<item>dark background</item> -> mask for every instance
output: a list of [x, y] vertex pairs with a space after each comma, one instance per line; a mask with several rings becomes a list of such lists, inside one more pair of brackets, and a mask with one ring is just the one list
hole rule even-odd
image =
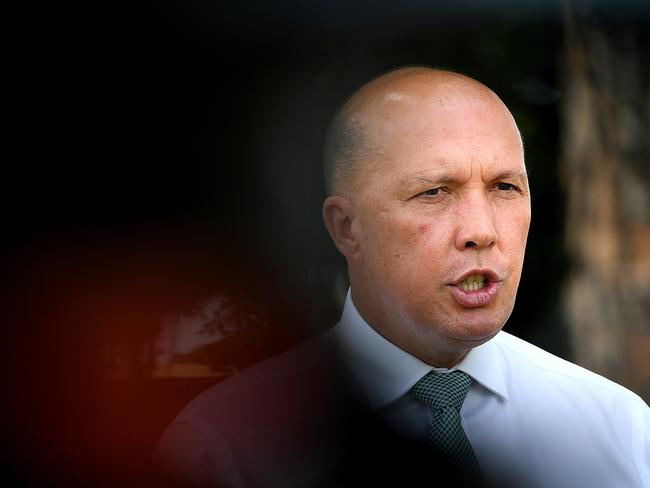
[[323, 135], [330, 116], [341, 102], [363, 83], [389, 69], [413, 63], [450, 68], [478, 79], [493, 89], [511, 109], [524, 135], [533, 199], [533, 221], [517, 306], [505, 329], [565, 358], [572, 355], [559, 308], [560, 284], [564, 276], [563, 231], [564, 195], [558, 174], [559, 108], [563, 96], [562, 73], [563, 26], [560, 2], [495, 2], [481, 8], [470, 2], [304, 2], [205, 2], [194, 1], [76, 10], [38, 41], [28, 88], [35, 106], [20, 113], [36, 131], [19, 162], [10, 166], [5, 179], [7, 310], [3, 348], [10, 394], [4, 404], [5, 455], [12, 475], [27, 481], [104, 482], [147, 481], [147, 455], [163, 429], [185, 403], [215, 380], [153, 380], [139, 362], [165, 314], [186, 310], [218, 291], [230, 294], [242, 308], [253, 310], [269, 324], [260, 347], [227, 357], [237, 368], [255, 362], [335, 323], [339, 312], [335, 283], [345, 268], [321, 222], [320, 209], [324, 196], [320, 165]]

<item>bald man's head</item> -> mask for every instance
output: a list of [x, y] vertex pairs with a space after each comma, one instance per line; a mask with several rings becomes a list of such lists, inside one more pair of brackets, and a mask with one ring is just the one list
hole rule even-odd
[[[400, 115], [419, 110], [422, 103], [434, 101], [441, 106], [462, 102], [472, 102], [489, 104], [511, 119], [514, 130], [518, 130], [510, 113], [498, 96], [483, 84], [471, 78], [454, 72], [424, 67], [406, 67], [389, 72], [367, 83], [351, 96], [345, 104], [337, 111], [330, 124], [325, 142], [324, 155], [324, 170], [327, 193], [347, 195], [354, 187], [359, 168], [373, 158], [373, 155], [381, 157], [382, 147], [389, 142], [393, 134], [387, 129], [392, 124], [396, 124]], [[383, 130], [375, 130], [380, 125]]]
[[471, 348], [482, 344], [498, 333], [512, 311], [523, 263], [526, 240], [531, 216], [529, 191], [521, 139], [513, 117], [500, 99], [484, 85], [460, 74], [425, 68], [410, 68], [393, 71], [365, 85], [350, 98], [335, 117], [325, 151], [330, 194], [323, 204], [323, 219], [331, 237], [347, 261], [352, 301], [364, 320], [389, 341], [428, 364], [448, 368], [458, 363]]

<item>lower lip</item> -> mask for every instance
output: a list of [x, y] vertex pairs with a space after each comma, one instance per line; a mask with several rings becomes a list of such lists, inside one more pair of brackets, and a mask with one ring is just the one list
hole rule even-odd
[[461, 306], [468, 308], [474, 308], [488, 305], [493, 302], [497, 294], [498, 284], [497, 282], [488, 282], [486, 286], [477, 290], [470, 291], [466, 291], [455, 285], [450, 286], [451, 294]]

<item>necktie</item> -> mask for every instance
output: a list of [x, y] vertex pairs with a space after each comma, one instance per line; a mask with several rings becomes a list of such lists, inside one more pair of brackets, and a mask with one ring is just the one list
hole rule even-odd
[[449, 461], [464, 472], [471, 479], [481, 479], [481, 471], [470, 443], [461, 425], [460, 410], [472, 382], [472, 378], [464, 372], [458, 370], [450, 373], [440, 373], [430, 372], [414, 385], [410, 393], [430, 407], [432, 423], [430, 433], [430, 444], [444, 455]]

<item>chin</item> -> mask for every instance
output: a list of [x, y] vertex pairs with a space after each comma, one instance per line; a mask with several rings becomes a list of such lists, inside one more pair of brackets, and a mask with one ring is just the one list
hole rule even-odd
[[465, 327], [461, 330], [449, 335], [454, 339], [466, 343], [471, 343], [474, 347], [484, 343], [491, 339], [501, 330], [502, 326], [499, 325], [494, 326]]
[[452, 323], [448, 324], [442, 331], [445, 335], [455, 341], [463, 343], [466, 346], [475, 347], [484, 343], [493, 338], [502, 328], [507, 318], [502, 314], [487, 316], [484, 314], [471, 314], [476, 316], [460, 317]]
[[464, 338], [478, 340], [483, 340], [483, 342], [492, 338], [502, 329], [509, 315], [510, 314], [499, 314], [498, 316], [484, 317], [476, 317], [459, 324], [458, 329], [459, 335]]

